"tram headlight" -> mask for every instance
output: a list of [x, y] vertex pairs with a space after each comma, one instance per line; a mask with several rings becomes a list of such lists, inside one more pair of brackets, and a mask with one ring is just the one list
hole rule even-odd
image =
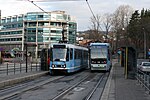
[[54, 68], [55, 66], [53, 63], [52, 67]]
[[66, 64], [64, 64], [63, 67], [66, 68]]

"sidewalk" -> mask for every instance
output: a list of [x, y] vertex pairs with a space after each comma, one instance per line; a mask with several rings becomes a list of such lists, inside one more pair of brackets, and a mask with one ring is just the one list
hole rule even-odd
[[150, 100], [150, 95], [147, 93], [146, 92], [142, 86], [140, 85], [139, 84], [135, 78], [135, 80], [131, 79], [125, 79], [124, 76], [124, 69], [125, 68], [121, 67], [117, 62], [112, 68], [111, 72], [105, 87], [104, 92], [102, 95], [102, 99], [100, 100]]
[[11, 85], [22, 82], [29, 80], [30, 80], [40, 77], [49, 73], [49, 71], [30, 71], [26, 73], [24, 73], [26, 72], [22, 73], [11, 75], [0, 76], [0, 88]]

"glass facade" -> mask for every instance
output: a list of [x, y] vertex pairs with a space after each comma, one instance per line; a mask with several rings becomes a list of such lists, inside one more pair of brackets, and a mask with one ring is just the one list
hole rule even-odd
[[[48, 47], [50, 43], [58, 43], [61, 39], [62, 41], [62, 33], [64, 30], [65, 38], [68, 42], [68, 43], [75, 44], [76, 42], [76, 32], [77, 26], [76, 22], [72, 21], [71, 16], [66, 14], [64, 11], [54, 11], [52, 12], [47, 13], [41, 12], [30, 12], [24, 15], [20, 15], [5, 17], [1, 19], [2, 26], [2, 30], [0, 32], [0, 45], [5, 45], [4, 47], [6, 47], [6, 44], [9, 45], [13, 45], [9, 49], [13, 49], [12, 48], [14, 44], [16, 48], [17, 44], [19, 48], [22, 52], [25, 48], [24, 43], [26, 42], [29, 44], [35, 44], [37, 45], [29, 46], [29, 51], [31, 47], [32, 52], [39, 52], [44, 47]], [[36, 51], [36, 46], [38, 49], [38, 51]], [[20, 46], [21, 45], [23, 46]]]

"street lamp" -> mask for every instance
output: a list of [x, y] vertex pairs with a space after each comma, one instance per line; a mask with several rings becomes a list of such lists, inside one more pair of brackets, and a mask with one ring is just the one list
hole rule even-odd
[[144, 59], [146, 59], [146, 35], [145, 30], [146, 29], [142, 28], [143, 29], [144, 37]]
[[26, 54], [25, 52], [26, 56], [26, 74], [27, 72], [27, 62], [28, 64], [27, 59], [27, 50], [28, 52], [27, 48], [28, 50], [27, 43], [27, 36], [24, 36], [24, 41], [25, 39], [24, 46], [25, 44]]

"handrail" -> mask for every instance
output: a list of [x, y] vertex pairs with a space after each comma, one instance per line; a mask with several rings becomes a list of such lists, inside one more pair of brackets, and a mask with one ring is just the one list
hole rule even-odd
[[[25, 73], [26, 68], [26, 64], [22, 63], [4, 63], [0, 65], [0, 75], [9, 75], [16, 74], [19, 73], [17, 74], [21, 73]], [[29, 71], [40, 71], [41, 70], [41, 66], [40, 63], [36, 63], [38, 62], [34, 63], [28, 63], [27, 68]]]
[[144, 72], [138, 69], [137, 68], [137, 73], [136, 78], [139, 83], [143, 86], [144, 86], [145, 90], [147, 90], [150, 95], [150, 72]]

